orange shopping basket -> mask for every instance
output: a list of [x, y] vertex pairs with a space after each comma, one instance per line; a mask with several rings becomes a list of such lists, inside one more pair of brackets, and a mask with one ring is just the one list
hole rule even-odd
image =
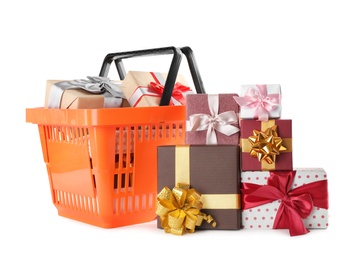
[[192, 50], [188, 47], [177, 48], [173, 47], [160, 48], [108, 54], [105, 58], [99, 76], [107, 76], [111, 64], [114, 60], [120, 78], [124, 80], [125, 74], [122, 60], [133, 57], [154, 55], [173, 54], [171, 65], [166, 80], [165, 89], [160, 102], [160, 106], [152, 107], [131, 107], [91, 109], [60, 109], [26, 108], [26, 121], [38, 125], [43, 156], [47, 169], [51, 191], [52, 201], [58, 211], [58, 215], [104, 228], [111, 228], [147, 222], [156, 218], [155, 209], [157, 190], [157, 146], [171, 144], [185, 144], [185, 106], [168, 106], [171, 98], [173, 88], [183, 55], [186, 56], [197, 93], [205, 93]]

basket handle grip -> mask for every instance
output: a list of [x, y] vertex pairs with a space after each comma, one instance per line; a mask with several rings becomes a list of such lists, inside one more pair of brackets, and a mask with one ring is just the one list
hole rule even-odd
[[202, 80], [200, 76], [197, 64], [194, 57], [193, 52], [191, 48], [187, 46], [179, 48], [174, 47], [166, 47], [150, 49], [139, 50], [107, 54], [104, 60], [100, 71], [99, 76], [106, 77], [108, 74], [112, 61], [114, 61], [120, 78], [122, 80], [125, 78], [126, 74], [122, 60], [125, 59], [134, 57], [147, 56], [158, 55], [173, 54], [173, 56], [169, 70], [168, 75], [165, 82], [165, 86], [160, 102], [159, 106], [165, 106], [169, 104], [171, 99], [172, 93], [182, 59], [182, 53], [186, 56], [190, 70], [191, 74], [197, 93], [205, 93]]

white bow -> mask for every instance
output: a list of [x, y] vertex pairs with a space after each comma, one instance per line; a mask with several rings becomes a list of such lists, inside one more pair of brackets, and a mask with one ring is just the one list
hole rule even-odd
[[202, 131], [207, 130], [206, 140], [206, 144], [217, 144], [217, 140], [216, 131], [224, 134], [230, 136], [240, 131], [240, 129], [232, 124], [238, 123], [238, 118], [236, 113], [232, 110], [228, 111], [218, 114], [219, 104], [219, 99], [218, 95], [208, 95], [208, 103], [210, 111], [210, 115], [201, 113], [197, 114], [190, 115], [189, 120], [191, 128], [191, 131]]

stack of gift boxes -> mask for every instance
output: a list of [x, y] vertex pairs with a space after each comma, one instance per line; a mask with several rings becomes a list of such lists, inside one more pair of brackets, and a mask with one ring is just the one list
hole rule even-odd
[[[326, 172], [321, 168], [293, 168], [293, 156], [292, 119], [281, 119], [281, 86], [273, 84], [263, 85], [241, 85], [240, 93], [218, 94], [196, 94], [190, 89], [182, 75], [178, 75], [170, 105], [186, 105], [186, 125], [185, 144], [161, 146], [157, 147], [158, 182], [158, 195], [156, 204], [157, 226], [172, 234], [180, 235], [198, 230], [288, 229], [291, 236], [306, 234], [312, 228], [328, 228], [328, 192]], [[58, 108], [85, 108], [158, 106], [167, 74], [150, 72], [130, 71], [122, 82], [112, 81], [102, 77], [88, 77], [88, 80], [63, 81], [48, 81], [45, 107]], [[103, 95], [92, 95], [92, 93], [103, 93]]]
[[291, 236], [307, 234], [311, 228], [328, 228], [328, 200], [327, 177], [325, 171], [320, 168], [293, 168], [292, 119], [281, 119], [281, 85], [269, 85], [242, 85], [240, 94], [190, 94], [186, 96], [186, 145], [158, 147], [158, 199], [157, 203], [158, 227], [163, 228], [165, 232], [179, 235], [201, 229], [222, 230], [261, 229], [288, 229]]

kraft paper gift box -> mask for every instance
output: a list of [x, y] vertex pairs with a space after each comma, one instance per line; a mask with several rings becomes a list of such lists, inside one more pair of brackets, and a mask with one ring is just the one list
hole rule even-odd
[[[75, 86], [76, 82], [73, 80], [47, 80], [46, 89], [45, 102], [44, 107], [47, 108], [75, 109], [89, 109], [108, 108], [129, 107], [129, 103], [124, 97], [123, 93], [119, 88], [120, 81], [112, 81], [114, 89], [113, 90], [118, 92], [118, 96], [113, 96], [108, 92], [98, 93], [98, 91], [94, 92], [94, 93], [84, 89], [81, 84]], [[98, 84], [96, 87], [100, 85]]]
[[[196, 226], [194, 230], [203, 230], [207, 229], [214, 230], [237, 230], [241, 229], [240, 181], [239, 160], [239, 147], [234, 145], [177, 145], [175, 146], [158, 146], [158, 187], [159, 197], [165, 187], [171, 190], [179, 184], [187, 184], [201, 194], [201, 201], [203, 206], [200, 211], [206, 215], [212, 217], [216, 224], [214, 228], [211, 223], [207, 223], [204, 219], [200, 226]], [[164, 227], [165, 232], [171, 232], [167, 222], [173, 213], [170, 210], [166, 215], [159, 215], [157, 224], [158, 228]]]
[[242, 223], [244, 229], [289, 229], [290, 236], [302, 235], [308, 233], [310, 229], [326, 229], [328, 226], [328, 186], [327, 175], [324, 169], [320, 168], [296, 168], [291, 171], [244, 171], [241, 173], [242, 193]]
[[240, 136], [241, 155], [241, 171], [248, 171], [273, 170], [292, 170], [293, 166], [292, 149], [292, 120], [288, 119], [281, 119], [264, 121], [252, 120], [249, 119], [245, 120], [244, 119], [240, 120], [241, 138]]
[[277, 119], [281, 117], [281, 112], [282, 108], [281, 101], [281, 86], [278, 84], [260, 84], [256, 85], [242, 85], [241, 88], [240, 97], [235, 97], [236, 102], [240, 105], [240, 119], [257, 119], [261, 121], [266, 121], [269, 119]]
[[[159, 106], [165, 83], [167, 77], [167, 73], [150, 72], [136, 71], [129, 71], [124, 79], [121, 84], [121, 88], [129, 103], [131, 107]], [[185, 96], [193, 92], [189, 87], [184, 77], [180, 74], [178, 74], [176, 80], [173, 90], [170, 105], [185, 105]]]
[[227, 94], [191, 94], [186, 97], [186, 144], [218, 144], [239, 145], [239, 140], [240, 132], [238, 116], [239, 110], [239, 106], [234, 99], [239, 94]]

